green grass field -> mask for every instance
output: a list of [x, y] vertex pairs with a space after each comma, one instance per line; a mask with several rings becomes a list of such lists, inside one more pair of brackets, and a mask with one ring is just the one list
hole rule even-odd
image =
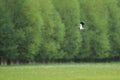
[[120, 80], [120, 63], [80, 63], [78, 64], [73, 63], [69, 64], [41, 64], [33, 65], [11, 66], [0, 66], [0, 80]]

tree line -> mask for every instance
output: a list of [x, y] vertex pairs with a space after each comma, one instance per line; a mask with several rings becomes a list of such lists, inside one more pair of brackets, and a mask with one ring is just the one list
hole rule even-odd
[[[115, 59], [120, 60], [120, 5], [120, 1], [118, 0], [16, 0], [0, 0], [0, 63], [3, 64], [10, 64], [14, 63], [15, 64], [35, 62], [45, 63], [48, 62], [55, 62], [86, 61], [97, 61], [104, 60], [102, 61], [110, 60], [112, 60], [111, 61]], [[79, 25], [80, 21], [84, 21], [85, 23], [85, 30], [79, 30]]]

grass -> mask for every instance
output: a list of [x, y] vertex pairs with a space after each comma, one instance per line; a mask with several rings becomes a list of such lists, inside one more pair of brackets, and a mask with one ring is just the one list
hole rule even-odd
[[72, 63], [70, 64], [46, 64], [34, 65], [30, 65], [14, 66], [0, 66], [0, 80], [120, 80], [120, 63], [80, 63], [78, 64]]

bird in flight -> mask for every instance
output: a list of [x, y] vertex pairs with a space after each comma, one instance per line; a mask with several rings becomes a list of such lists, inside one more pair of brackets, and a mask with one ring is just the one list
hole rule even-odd
[[83, 28], [84, 24], [84, 22], [80, 22], [80, 27], [79, 25], [80, 29], [80, 30], [84, 30], [86, 28]]

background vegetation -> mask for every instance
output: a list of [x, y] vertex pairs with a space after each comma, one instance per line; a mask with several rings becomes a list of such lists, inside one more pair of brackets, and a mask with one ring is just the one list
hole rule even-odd
[[[120, 1], [118, 0], [16, 0], [0, 0], [0, 63], [3, 64], [21, 63], [36, 62], [58, 62], [75, 61], [79, 62], [80, 61], [93, 61], [120, 60], [120, 5]], [[80, 21], [84, 21], [85, 23], [86, 30], [79, 30], [79, 25]]]

